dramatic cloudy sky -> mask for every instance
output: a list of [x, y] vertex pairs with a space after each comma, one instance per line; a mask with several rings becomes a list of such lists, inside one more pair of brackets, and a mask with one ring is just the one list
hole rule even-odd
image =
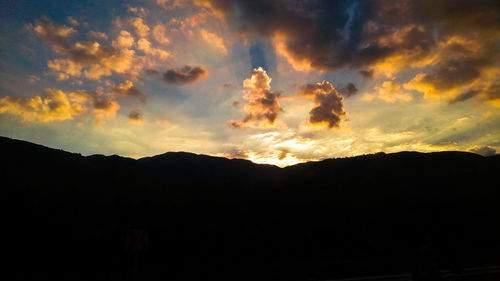
[[487, 155], [500, 151], [500, 3], [496, 0], [405, 1], [381, 0], [365, 1], [275, 0], [234, 1], [230, 0], [54, 1], [19, 1], [2, 1], [0, 8], [0, 135], [26, 140], [82, 154], [118, 154], [137, 158], [172, 151], [182, 151], [237, 158], [246, 158], [259, 163], [271, 163], [283, 166], [305, 161], [378, 152], [462, 150]]

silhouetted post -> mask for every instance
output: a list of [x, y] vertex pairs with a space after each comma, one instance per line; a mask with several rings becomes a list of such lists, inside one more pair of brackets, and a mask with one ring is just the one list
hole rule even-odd
[[129, 230], [127, 233], [126, 250], [134, 253], [134, 258], [132, 272], [132, 281], [136, 281], [137, 280], [139, 261], [139, 256], [140, 252], [146, 251], [149, 245], [149, 233], [144, 230], [134, 229], [136, 230]]

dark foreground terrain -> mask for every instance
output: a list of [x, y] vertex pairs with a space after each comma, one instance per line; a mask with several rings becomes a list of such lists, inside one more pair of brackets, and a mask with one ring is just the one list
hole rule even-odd
[[[417, 280], [438, 280], [439, 271], [449, 271], [459, 276], [473, 268], [500, 265], [500, 189], [499, 185], [500, 159], [499, 155], [488, 157], [462, 152], [421, 153], [407, 152], [369, 155], [301, 164], [285, 168], [187, 153], [169, 153], [137, 160], [115, 156], [84, 156], [12, 139], [0, 138], [0, 151], [2, 166], [2, 220], [4, 268], [2, 275], [15, 276], [14, 280], [320, 280], [382, 275], [407, 274]], [[499, 275], [488, 274], [463, 280], [499, 280]]]

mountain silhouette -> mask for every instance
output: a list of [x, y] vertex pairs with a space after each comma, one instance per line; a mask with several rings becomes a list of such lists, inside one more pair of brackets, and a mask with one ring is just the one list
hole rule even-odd
[[404, 152], [388, 154], [382, 153], [304, 163], [282, 168], [270, 165], [259, 165], [246, 160], [215, 157], [182, 152], [172, 152], [136, 160], [127, 157], [98, 155], [84, 156], [23, 141], [0, 137], [0, 152], [2, 164], [2, 193], [4, 245], [9, 270], [17, 280], [130, 280], [132, 275], [138, 280], [176, 279], [182, 280], [316, 280], [394, 274], [413, 274], [415, 280], [437, 280], [433, 276], [444, 270], [459, 272], [464, 268], [500, 264], [500, 186], [498, 182], [500, 159], [498, 155], [486, 157], [466, 152], [442, 152], [430, 153]]

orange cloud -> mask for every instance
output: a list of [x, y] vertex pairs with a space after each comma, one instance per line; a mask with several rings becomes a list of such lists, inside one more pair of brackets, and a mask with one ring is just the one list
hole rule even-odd
[[132, 25], [135, 29], [136, 34], [140, 37], [147, 37], [149, 34], [150, 29], [148, 25], [145, 24], [142, 18], [137, 18], [139, 17], [131, 19], [131, 23]]
[[275, 127], [278, 118], [278, 114], [282, 109], [279, 102], [280, 93], [272, 92], [270, 84], [272, 79], [267, 74], [265, 70], [260, 67], [258, 69], [254, 69], [252, 72], [251, 78], [245, 79], [243, 84], [244, 88], [244, 94], [243, 98], [248, 101], [243, 107], [243, 111], [248, 114], [240, 121], [230, 120], [230, 125], [236, 128], [244, 128], [248, 127], [257, 128], [264, 128]]
[[223, 39], [216, 34], [215, 33], [211, 33], [204, 29], [201, 29], [200, 33], [203, 39], [217, 50], [223, 54], [227, 54], [228, 52], [224, 42]]
[[121, 31], [117, 39], [113, 41], [112, 46], [103, 46], [97, 42], [84, 41], [73, 44], [69, 41], [69, 36], [77, 32], [72, 28], [61, 26], [55, 26], [49, 18], [40, 18], [34, 28], [36, 33], [52, 46], [55, 52], [68, 56], [65, 58], [52, 60], [48, 61], [48, 66], [53, 72], [58, 80], [65, 80], [72, 76], [80, 77], [83, 71], [84, 76], [90, 79], [98, 79], [103, 76], [109, 76], [114, 72], [123, 74], [132, 71], [136, 64], [135, 51], [129, 49], [134, 43], [133, 37], [126, 31]]
[[161, 49], [155, 48], [152, 47], [150, 42], [146, 39], [145, 38], [141, 38], [137, 43], [138, 49], [144, 51], [144, 53], [152, 55], [158, 58], [163, 60], [168, 58], [170, 55], [170, 53]]
[[169, 38], [165, 35], [166, 33], [166, 27], [162, 24], [158, 24], [154, 26], [152, 36], [153, 34], [153, 37], [158, 43], [163, 44], [165, 45], [170, 43], [170, 42]]

